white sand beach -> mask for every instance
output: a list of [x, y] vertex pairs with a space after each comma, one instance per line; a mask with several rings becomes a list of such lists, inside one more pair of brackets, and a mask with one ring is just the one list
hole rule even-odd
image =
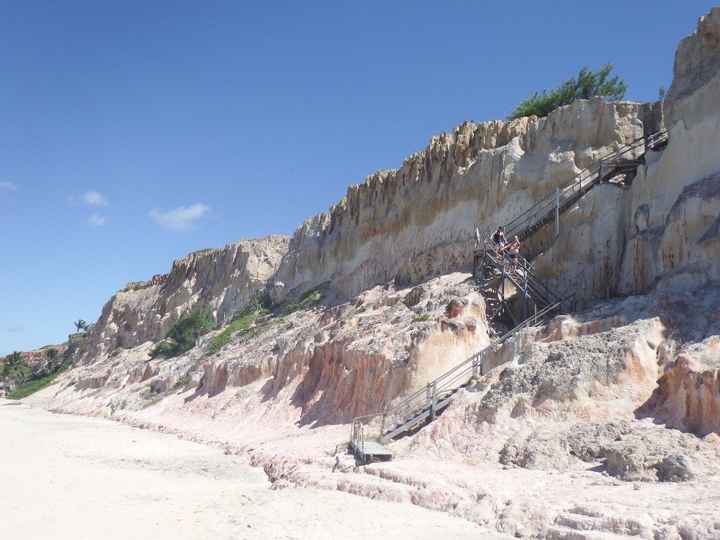
[[174, 436], [137, 429], [107, 420], [49, 413], [17, 402], [0, 401], [0, 538], [75, 540], [116, 539], [203, 539], [276, 538], [281, 539], [332, 538], [492, 538], [470, 522], [409, 505], [375, 501], [338, 492], [306, 489], [271, 490], [262, 469], [247, 466], [236, 456], [224, 455], [221, 450], [178, 439]]

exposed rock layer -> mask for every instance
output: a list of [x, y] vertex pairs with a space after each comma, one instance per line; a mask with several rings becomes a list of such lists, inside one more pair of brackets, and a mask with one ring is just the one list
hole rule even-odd
[[131, 348], [149, 340], [158, 340], [164, 337], [171, 325], [180, 317], [196, 309], [208, 309], [219, 323], [228, 322], [232, 315], [245, 305], [257, 291], [264, 290], [266, 282], [275, 272], [281, 258], [287, 250], [288, 238], [280, 236], [270, 236], [263, 239], [242, 241], [219, 249], [213, 249], [196, 252], [174, 262], [170, 274], [155, 276], [147, 282], [133, 282], [117, 293], [104, 307], [100, 318], [80, 350], [80, 357], [83, 362], [90, 362], [118, 347]]

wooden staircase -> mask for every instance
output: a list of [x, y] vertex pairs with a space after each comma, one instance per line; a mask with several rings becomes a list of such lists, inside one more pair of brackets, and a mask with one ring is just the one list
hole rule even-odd
[[[506, 318], [512, 326], [511, 330], [492, 340], [489, 346], [452, 368], [412, 394], [377, 413], [355, 418], [352, 424], [350, 447], [359, 465], [374, 461], [391, 459], [392, 453], [383, 445], [397, 438], [413, 433], [432, 421], [446, 409], [460, 389], [468, 387], [488, 370], [488, 353], [526, 328], [536, 325], [564, 309], [574, 308], [574, 294], [563, 297], [543, 283], [534, 272], [531, 263], [521, 256], [511, 262], [487, 237], [477, 244], [474, 261], [474, 276], [485, 299], [488, 320]], [[559, 217], [596, 186], [613, 180], [622, 175], [625, 186], [632, 181], [648, 150], [659, 151], [668, 144], [668, 131], [660, 131], [634, 141], [598, 161], [589, 169], [580, 174], [569, 184], [544, 198], [504, 226], [506, 238], [511, 239], [516, 236], [523, 241], [554, 220], [559, 233]], [[518, 323], [505, 294], [505, 284], [512, 283], [516, 295], [521, 295], [524, 316]], [[364, 431], [367, 423], [380, 419], [379, 435], [369, 438]]]
[[581, 172], [567, 186], [558, 189], [533, 205], [508, 223], [504, 225], [505, 235], [510, 241], [516, 235], [522, 242], [543, 227], [554, 221], [559, 224], [558, 217], [572, 207], [593, 188], [604, 183], [609, 183], [622, 175], [624, 179], [621, 185], [630, 185], [636, 174], [639, 166], [645, 163], [646, 151], [658, 151], [664, 149], [668, 143], [669, 137], [667, 130], [663, 130], [635, 140], [599, 160], [591, 167]]

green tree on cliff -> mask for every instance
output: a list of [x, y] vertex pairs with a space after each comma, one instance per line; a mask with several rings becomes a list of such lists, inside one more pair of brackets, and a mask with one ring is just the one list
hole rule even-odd
[[533, 115], [541, 117], [547, 116], [550, 112], [561, 106], [567, 105], [578, 99], [588, 99], [595, 96], [601, 96], [611, 100], [622, 100], [627, 90], [627, 84], [617, 76], [610, 77], [613, 67], [610, 63], [594, 72], [585, 67], [581, 68], [577, 76], [566, 81], [554, 90], [540, 92], [536, 92], [521, 102], [508, 117], [512, 119]]
[[86, 321], [82, 319], [79, 319], [73, 323], [76, 328], [77, 332], [85, 331], [88, 329], [88, 325]]
[[4, 364], [0, 368], [0, 378], [15, 384], [19, 384], [29, 379], [32, 375], [32, 370], [28, 364], [24, 360], [22, 354], [16, 351], [14, 352], [6, 358]]
[[152, 357], [161, 356], [168, 358], [184, 353], [194, 347], [198, 338], [214, 328], [214, 321], [209, 311], [203, 310], [199, 310], [184, 316], [174, 323], [168, 332], [165, 339], [158, 344], [150, 353]]

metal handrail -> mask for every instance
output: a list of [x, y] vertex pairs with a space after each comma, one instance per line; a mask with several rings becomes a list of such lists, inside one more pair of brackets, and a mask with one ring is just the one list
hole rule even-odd
[[[436, 397], [439, 391], [459, 388], [463, 385], [453, 386], [452, 384], [471, 372], [477, 367], [483, 368], [477, 361], [485, 356], [491, 349], [503, 343], [520, 331], [535, 324], [546, 315], [560, 307], [562, 302], [557, 302], [544, 308], [535, 314], [529, 317], [501, 336], [495, 339], [483, 349], [439, 376], [422, 388], [406, 397], [391, 408], [385, 410], [383, 416], [404, 416], [404, 412], [413, 412], [429, 405], [431, 401], [428, 397], [429, 389], [433, 390]], [[422, 403], [422, 407], [410, 406], [419, 401]]]
[[[537, 276], [532, 269], [531, 263], [521, 256], [517, 256], [514, 264], [520, 266], [522, 270], [527, 276], [527, 281], [530, 288], [534, 289], [545, 303], [551, 303], [562, 298], [557, 293], [545, 285]], [[489, 241], [486, 241], [485, 251], [485, 255], [493, 264], [497, 268], [504, 266], [505, 261], [502, 253], [499, 253]], [[518, 273], [517, 268], [510, 267], [506, 272], [507, 277], [518, 287], [522, 288], [521, 282], [526, 278]]]
[[[584, 182], [597, 174], [595, 181], [600, 180], [603, 166], [624, 155], [643, 146], [651, 149], [659, 144], [668, 140], [669, 136], [667, 130], [662, 130], [636, 139], [601, 158], [591, 166], [583, 170], [575, 176], [571, 182], [560, 190], [563, 196], [569, 192], [576, 193], [582, 191]], [[504, 226], [508, 236], [516, 234], [520, 229], [518, 225], [526, 223], [537, 214], [542, 207], [551, 207], [555, 202], [556, 194], [553, 192], [533, 205]]]
[[[385, 407], [382, 411], [353, 418], [351, 442], [356, 452], [364, 453], [365, 436], [364, 431], [364, 423], [372, 419], [382, 416], [380, 436], [383, 437], [386, 418], [390, 415], [401, 415], [405, 412], [412, 411], [420, 415], [424, 408], [435, 406], [439, 395], [443, 396], [442, 392], [455, 391], [467, 382], [466, 376], [479, 369], [481, 374], [484, 370], [482, 362], [492, 348], [503, 343], [523, 329], [533, 325], [550, 313], [560, 308], [562, 304], [575, 297], [575, 292], [562, 298], [539, 280], [532, 270], [532, 266], [524, 257], [518, 257], [517, 261], [525, 273], [525, 278], [539, 292], [555, 302], [549, 303], [546, 307], [523, 321], [501, 336], [495, 339], [483, 349], [439, 376], [424, 387], [411, 394], [392, 407]], [[554, 206], [557, 212], [577, 195], [582, 196], [583, 188], [591, 187], [603, 178], [603, 165], [614, 164], [616, 168], [625, 164], [612, 161], [642, 146], [651, 150], [660, 144], [669, 140], [668, 130], [662, 130], [637, 139], [599, 159], [594, 165], [585, 169], [576, 175], [571, 183], [537, 202], [504, 226], [508, 236], [517, 234], [525, 228], [530, 228], [547, 217]], [[503, 255], [490, 246], [490, 260], [496, 265], [504, 265]], [[409, 424], [414, 420], [404, 415], [403, 422], [393, 427], [391, 431], [395, 431]], [[410, 407], [424, 396], [421, 407]], [[485, 244], [485, 255], [488, 256], [488, 241], [486, 237]], [[476, 228], [477, 239], [479, 248], [480, 236]], [[515, 282], [511, 271], [507, 275]], [[464, 379], [463, 384], [455, 385]], [[522, 227], [534, 221], [530, 226]], [[538, 217], [542, 209], [543, 215]]]

